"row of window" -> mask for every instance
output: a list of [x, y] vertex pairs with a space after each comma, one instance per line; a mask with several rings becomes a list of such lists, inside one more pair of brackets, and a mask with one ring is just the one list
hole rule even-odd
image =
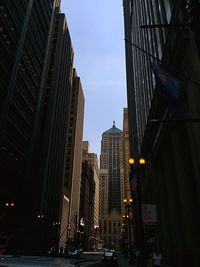
[[[129, 41], [143, 49], [157, 58], [161, 59], [162, 55], [162, 51], [166, 40], [167, 32], [167, 28], [163, 28], [141, 29], [140, 26], [142, 25], [157, 24], [163, 24], [168, 23], [171, 17], [170, 5], [168, 0], [161, 0], [157, 1], [153, 0], [140, 0], [136, 2], [133, 2], [131, 8], [130, 6], [131, 22], [130, 29], [126, 29], [130, 31], [129, 36], [130, 40]], [[134, 75], [130, 83], [130, 88], [132, 88], [132, 82], [134, 82], [134, 89], [135, 87], [134, 97], [130, 91], [130, 93], [135, 99], [135, 104], [136, 114], [139, 114], [136, 118], [138, 127], [137, 128], [137, 134], [141, 144], [143, 137], [147, 120], [152, 98], [155, 85], [154, 77], [149, 64], [153, 59], [149, 58], [145, 53], [133, 48], [132, 51], [133, 63], [132, 70]]]

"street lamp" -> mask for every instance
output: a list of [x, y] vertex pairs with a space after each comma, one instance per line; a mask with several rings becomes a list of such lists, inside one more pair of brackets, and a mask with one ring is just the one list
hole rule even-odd
[[124, 198], [123, 201], [123, 202], [125, 205], [125, 209], [126, 215], [123, 215], [123, 218], [127, 218], [126, 219], [128, 223], [129, 240], [130, 254], [130, 258], [129, 263], [132, 264], [133, 264], [133, 248], [132, 243], [131, 228], [131, 216], [130, 209], [133, 202], [133, 199], [131, 198], [127, 198], [129, 199]]
[[134, 189], [136, 194], [135, 193], [136, 198], [135, 205], [136, 224], [137, 242], [137, 246], [139, 247], [141, 254], [142, 260], [144, 257], [144, 249], [145, 244], [144, 237], [144, 231], [142, 213], [142, 174], [145, 164], [146, 166], [146, 162], [145, 158], [142, 157], [137, 160], [136, 164], [135, 165], [135, 160], [129, 159], [130, 169], [130, 180], [135, 179], [136, 179], [135, 185]]

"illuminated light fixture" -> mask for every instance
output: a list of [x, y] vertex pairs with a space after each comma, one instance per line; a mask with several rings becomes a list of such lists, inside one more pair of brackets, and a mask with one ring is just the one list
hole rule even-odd
[[5, 206], [9, 206], [9, 203], [6, 203]]
[[12, 208], [15, 204], [13, 203], [11, 203]]
[[146, 160], [144, 158], [140, 158], [139, 160], [139, 164], [143, 165], [146, 164]]
[[126, 203], [127, 201], [127, 199], [124, 199], [123, 202]]
[[124, 218], [125, 218], [125, 215], [121, 216]]
[[41, 215], [37, 215], [37, 218], [41, 218]]
[[129, 218], [129, 215], [125, 216], [128, 218]]
[[130, 197], [129, 202], [132, 203], [133, 201], [132, 197], [131, 199]]
[[134, 164], [135, 162], [136, 161], [132, 158], [129, 159], [129, 164]]

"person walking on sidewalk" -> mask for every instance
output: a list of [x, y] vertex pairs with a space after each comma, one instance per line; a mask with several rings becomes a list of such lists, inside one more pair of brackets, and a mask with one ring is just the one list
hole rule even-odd
[[153, 267], [161, 267], [162, 260], [162, 256], [160, 252], [159, 252], [157, 249], [155, 253], [154, 253], [152, 258], [153, 262]]

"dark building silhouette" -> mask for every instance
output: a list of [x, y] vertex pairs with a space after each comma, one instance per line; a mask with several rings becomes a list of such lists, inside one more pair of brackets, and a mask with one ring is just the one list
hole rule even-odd
[[68, 138], [70, 106], [71, 101], [73, 62], [73, 51], [67, 26], [64, 15], [59, 13], [59, 7], [60, 1], [41, 1], [35, 0], [25, 1], [0, 1], [0, 15], [1, 19], [0, 30], [1, 34], [0, 39], [1, 58], [0, 65], [0, 175], [1, 179], [0, 196], [0, 220], [1, 236], [12, 236], [12, 240], [9, 241], [11, 251], [16, 254], [22, 249], [30, 254], [42, 252], [48, 248], [51, 242], [57, 241], [60, 234], [61, 215], [62, 211], [64, 178], [65, 146]]
[[79, 212], [80, 192], [81, 175], [82, 161], [82, 148], [83, 130], [84, 108], [84, 96], [80, 78], [77, 74], [76, 69], [73, 69], [72, 95], [70, 108], [68, 132], [68, 137], [66, 147], [65, 168], [65, 172], [63, 194], [63, 206], [62, 217], [61, 232], [62, 238], [59, 246], [64, 246], [66, 240], [67, 238], [68, 242], [73, 238], [77, 230]]
[[59, 12], [59, 8], [57, 8], [56, 15], [54, 19], [50, 45], [45, 83], [45, 89], [43, 101], [42, 117], [41, 128], [42, 126], [39, 142], [39, 146], [41, 149], [41, 156], [37, 166], [39, 170], [39, 176], [42, 182], [41, 193], [38, 189], [38, 202], [39, 214], [44, 214], [44, 219], [43, 221], [47, 234], [51, 237], [50, 244], [58, 246], [61, 233], [60, 231], [64, 194], [64, 187], [67, 183], [65, 179], [65, 163], [67, 150], [66, 149], [68, 138], [70, 119], [70, 113], [72, 98], [73, 66], [73, 56], [74, 54], [65, 15]]
[[92, 165], [87, 161], [83, 161], [82, 164], [81, 186], [80, 196], [80, 200], [79, 221], [79, 225], [78, 234], [77, 238], [79, 242], [78, 245], [82, 247], [84, 250], [88, 250], [92, 249], [92, 240], [91, 238], [94, 234], [94, 202], [95, 190], [94, 173], [92, 167]]
[[[200, 173], [200, 143], [199, 139], [200, 129], [199, 119], [200, 115], [199, 101], [200, 97], [199, 84], [199, 71], [200, 67], [199, 54], [199, 1], [136, 1], [130, 1], [124, 0], [124, 12], [127, 82], [127, 89], [129, 117], [130, 151], [131, 157], [145, 156], [148, 164], [142, 174], [143, 180], [143, 204], [156, 204], [158, 221], [156, 225], [152, 226], [145, 225], [145, 238], [146, 244], [160, 247], [165, 258], [172, 264], [171, 260], [175, 255], [178, 266], [182, 266], [185, 257], [190, 257], [190, 266], [199, 266], [200, 260], [199, 255], [200, 231], [197, 213], [200, 203], [199, 193], [200, 189], [199, 177]], [[175, 105], [166, 96], [164, 91], [157, 85], [150, 66], [150, 62], [160, 65], [172, 76], [180, 81], [178, 99]], [[177, 108], [180, 102], [184, 109], [180, 122]], [[160, 27], [140, 28], [141, 25], [156, 25], [166, 24]], [[156, 119], [158, 123], [152, 123], [151, 119]], [[165, 26], [169, 23], [175, 26]], [[160, 123], [161, 118], [165, 123]]]

